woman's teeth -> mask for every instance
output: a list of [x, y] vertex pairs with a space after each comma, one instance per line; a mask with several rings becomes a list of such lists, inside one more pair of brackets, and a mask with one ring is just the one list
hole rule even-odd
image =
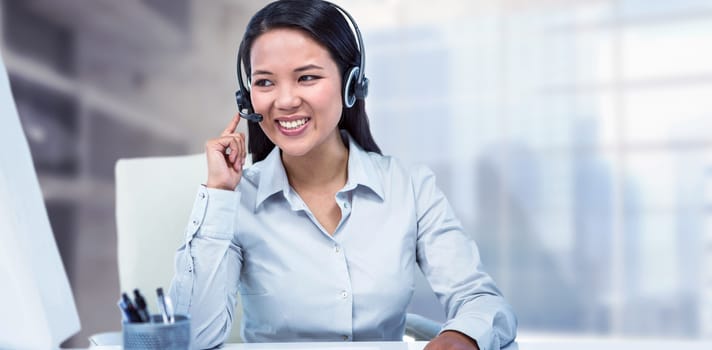
[[308, 118], [303, 118], [303, 119], [291, 121], [284, 121], [280, 120], [278, 121], [281, 127], [285, 128], [286, 129], [294, 129], [299, 127], [305, 124], [308, 120]]

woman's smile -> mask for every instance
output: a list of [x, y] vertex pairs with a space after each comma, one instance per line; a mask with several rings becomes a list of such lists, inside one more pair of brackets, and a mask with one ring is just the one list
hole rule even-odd
[[298, 136], [302, 134], [307, 128], [311, 119], [310, 117], [297, 117], [295, 118], [279, 118], [276, 120], [277, 128], [281, 133], [287, 136]]

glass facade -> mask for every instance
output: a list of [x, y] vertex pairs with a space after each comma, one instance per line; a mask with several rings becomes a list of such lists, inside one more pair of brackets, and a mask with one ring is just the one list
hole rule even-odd
[[[523, 332], [565, 332], [626, 335], [700, 337], [711, 334], [709, 319], [710, 277], [711, 232], [710, 228], [712, 127], [712, 3], [705, 1], [578, 1], [482, 2], [478, 6], [467, 2], [445, 1], [450, 10], [437, 11], [434, 4], [396, 1], [382, 9], [397, 19], [372, 29], [368, 17], [356, 13], [365, 34], [371, 92], [367, 103], [374, 133], [383, 150], [409, 162], [430, 164], [468, 232], [478, 241], [484, 261], [517, 311]], [[437, 302], [415, 299], [412, 310], [440, 317]]]

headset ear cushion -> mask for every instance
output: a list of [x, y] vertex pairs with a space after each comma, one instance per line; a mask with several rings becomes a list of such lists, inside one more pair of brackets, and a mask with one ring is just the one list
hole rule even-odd
[[354, 106], [357, 97], [356, 94], [356, 88], [359, 71], [359, 67], [352, 67], [345, 76], [344, 81], [345, 82], [343, 86], [344, 87], [343, 94], [344, 104], [346, 108], [350, 108]]
[[358, 99], [364, 99], [366, 98], [368, 94], [369, 80], [368, 78], [364, 76], [362, 81], [359, 84], [357, 81], [355, 89], [355, 94]]
[[235, 94], [237, 105], [240, 112], [248, 113], [252, 113], [252, 109], [251, 102], [249, 97], [249, 93], [245, 94], [242, 90], [238, 90]]

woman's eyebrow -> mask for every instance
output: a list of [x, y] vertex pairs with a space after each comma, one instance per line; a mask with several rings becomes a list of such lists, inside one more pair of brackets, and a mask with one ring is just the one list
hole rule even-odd
[[271, 75], [274, 73], [264, 70], [257, 70], [252, 73], [253, 77], [255, 75]]
[[323, 70], [324, 68], [320, 66], [313, 64], [309, 64], [295, 69], [294, 72], [301, 72], [313, 69]]
[[[323, 70], [324, 68], [320, 66], [313, 64], [310, 64], [294, 69], [294, 72], [300, 72], [307, 71], [312, 69]], [[273, 73], [269, 71], [265, 70], [256, 70], [252, 73], [253, 77], [255, 75], [273, 75]]]

